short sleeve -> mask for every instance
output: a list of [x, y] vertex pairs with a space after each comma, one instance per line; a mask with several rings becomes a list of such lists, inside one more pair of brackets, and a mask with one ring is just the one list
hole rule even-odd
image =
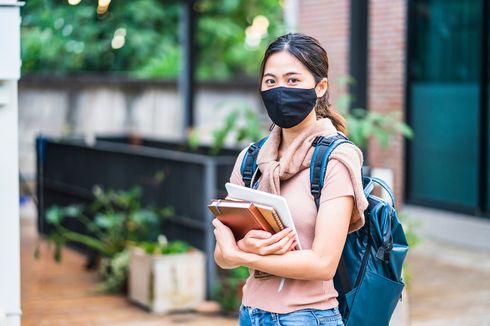
[[320, 203], [322, 203], [335, 198], [343, 196], [352, 196], [354, 199], [355, 197], [354, 189], [348, 168], [344, 164], [339, 161], [335, 159], [331, 159], [328, 163], [326, 172], [325, 177], [324, 185], [321, 192]]
[[248, 146], [241, 151], [236, 160], [230, 178], [230, 183], [236, 184], [239, 185], [244, 186], [244, 182], [243, 182], [240, 169], [241, 169], [241, 165], [246, 152], [248, 150]]

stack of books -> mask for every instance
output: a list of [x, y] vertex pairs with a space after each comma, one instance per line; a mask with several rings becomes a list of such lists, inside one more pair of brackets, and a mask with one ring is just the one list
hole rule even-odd
[[237, 241], [241, 239], [251, 230], [263, 230], [273, 234], [279, 232], [285, 228], [281, 220], [273, 207], [268, 206], [247, 201], [230, 199], [214, 199], [208, 206], [214, 216], [231, 229]]
[[[226, 186], [229, 196], [225, 199], [213, 199], [208, 207], [215, 217], [231, 229], [237, 241], [243, 238], [250, 230], [263, 230], [273, 234], [282, 231], [285, 227], [289, 227], [296, 231], [292, 217], [284, 197], [229, 183]], [[272, 276], [271, 274], [255, 270], [254, 277], [261, 278]], [[296, 232], [296, 240], [297, 244], [295, 249], [302, 249]]]

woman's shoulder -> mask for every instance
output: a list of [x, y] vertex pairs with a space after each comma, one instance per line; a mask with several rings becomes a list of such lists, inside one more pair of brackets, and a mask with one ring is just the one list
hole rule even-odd
[[230, 182], [235, 184], [244, 185], [242, 178], [241, 171], [241, 166], [245, 155], [248, 150], [248, 149], [251, 144], [250, 144], [241, 149], [239, 154], [238, 154], [236, 159], [234, 165], [230, 178]]
[[262, 143], [261, 145], [263, 145], [268, 138], [268, 136], [266, 136], [255, 142], [252, 142], [247, 145], [243, 148], [241, 149], [236, 159], [235, 165], [240, 165], [244, 158], [246, 154], [250, 147], [251, 146], [255, 144]]
[[350, 164], [355, 165], [361, 167], [363, 164], [363, 159], [364, 161], [362, 150], [355, 144], [351, 142], [347, 142], [339, 145], [332, 153], [332, 159], [336, 159], [345, 164]]

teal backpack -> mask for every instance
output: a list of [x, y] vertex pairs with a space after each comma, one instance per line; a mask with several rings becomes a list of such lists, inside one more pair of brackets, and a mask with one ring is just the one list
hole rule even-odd
[[[402, 267], [408, 251], [408, 246], [404, 230], [399, 222], [395, 208], [395, 199], [392, 191], [382, 179], [362, 176], [364, 192], [369, 204], [364, 213], [365, 217], [365, 225], [357, 231], [348, 234], [339, 264], [334, 279], [334, 285], [338, 293], [339, 308], [346, 326], [387, 326], [398, 302], [401, 298], [401, 293], [404, 287], [404, 283], [402, 279]], [[336, 147], [343, 143], [351, 143], [346, 136], [339, 132], [335, 135], [327, 138], [322, 136], [316, 138], [312, 145], [315, 147], [310, 166], [310, 190], [318, 209], [329, 157]], [[260, 171], [257, 167], [256, 160], [259, 152], [267, 137], [250, 145], [244, 156], [241, 166], [241, 174], [246, 187], [257, 188]], [[390, 195], [391, 203], [372, 194], [375, 183], [380, 186]]]

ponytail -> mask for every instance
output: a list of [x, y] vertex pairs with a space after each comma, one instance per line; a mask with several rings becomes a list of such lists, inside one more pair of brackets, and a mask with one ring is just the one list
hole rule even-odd
[[329, 100], [330, 95], [328, 88], [326, 92], [322, 97], [318, 99], [315, 107], [315, 111], [318, 119], [323, 118], [329, 118], [337, 130], [348, 136], [347, 131], [347, 123], [345, 118], [335, 110]]

